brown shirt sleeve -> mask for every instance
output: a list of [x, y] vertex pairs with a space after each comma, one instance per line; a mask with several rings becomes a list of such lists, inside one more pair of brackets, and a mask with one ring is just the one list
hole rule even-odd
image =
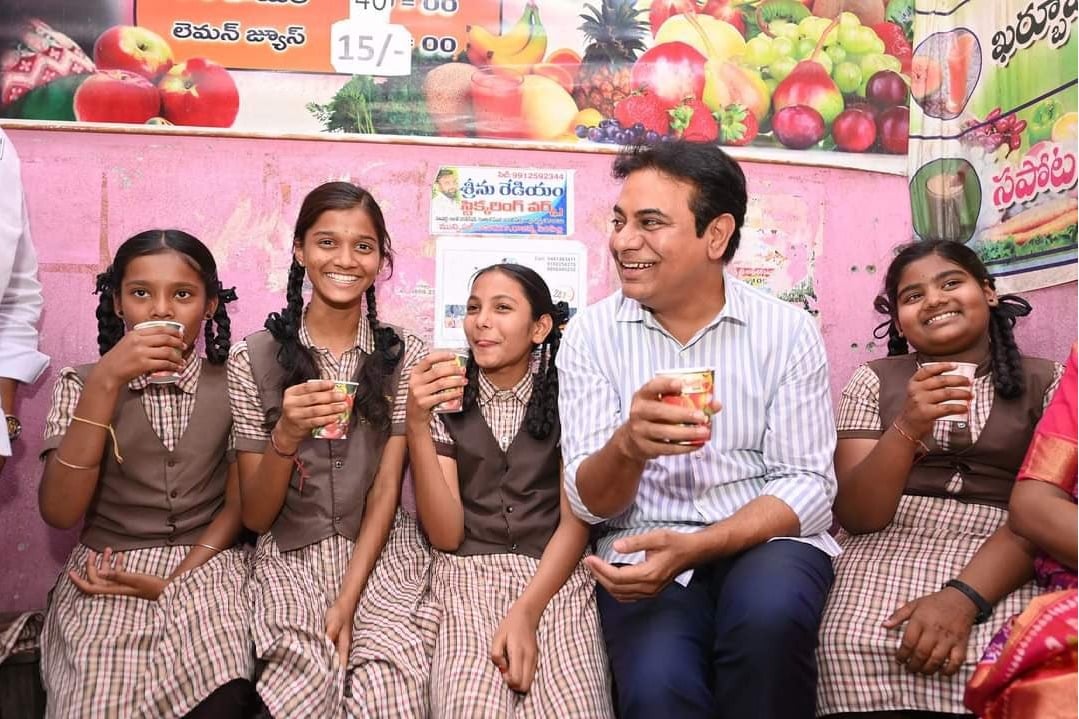
[[41, 456], [43, 459], [47, 452], [54, 450], [59, 446], [67, 429], [71, 423], [84, 386], [74, 367], [64, 367], [60, 372], [53, 389], [51, 406], [46, 418]]
[[883, 433], [880, 420], [879, 405], [880, 379], [868, 365], [862, 365], [855, 372], [843, 390], [840, 406], [837, 415], [837, 435], [839, 439], [865, 438], [878, 439]]
[[258, 387], [254, 379], [247, 342], [241, 341], [232, 346], [226, 367], [229, 400], [233, 418], [233, 446], [235, 450], [262, 454], [270, 436], [264, 427], [264, 411]]
[[418, 336], [405, 330], [403, 339], [405, 344], [401, 370], [393, 405], [391, 421], [391, 436], [404, 436], [406, 432], [406, 411], [408, 387], [412, 370], [419, 361], [429, 353], [427, 346]]

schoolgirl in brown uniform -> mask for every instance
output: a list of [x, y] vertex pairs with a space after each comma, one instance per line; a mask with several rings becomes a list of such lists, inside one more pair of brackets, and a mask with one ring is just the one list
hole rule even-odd
[[[273, 717], [421, 717], [426, 715], [428, 662], [415, 612], [427, 582], [430, 554], [414, 519], [398, 508], [405, 454], [404, 408], [409, 370], [425, 350], [417, 336], [378, 321], [374, 281], [381, 271], [392, 267], [391, 247], [381, 210], [368, 191], [347, 182], [330, 182], [315, 189], [304, 199], [295, 228], [286, 309], [267, 318], [266, 328], [236, 345], [228, 363], [229, 393], [235, 418], [244, 525], [262, 534], [254, 557], [251, 587], [254, 643], [258, 661], [257, 692]], [[333, 424], [348, 405], [348, 396], [335, 390], [335, 381], [357, 382], [346, 439], [313, 438], [312, 430]], [[302, 293], [305, 277], [311, 282], [311, 298], [305, 307]]]
[[[44, 472], [39, 494], [41, 515], [52, 527], [69, 528], [84, 520], [80, 539], [50, 596], [42, 638], [42, 673], [49, 717], [241, 717], [252, 697], [249, 616], [245, 593], [247, 555], [233, 545], [241, 528], [237, 472], [231, 456], [231, 416], [227, 401], [224, 363], [229, 349], [229, 319], [224, 305], [236, 295], [222, 288], [211, 252], [195, 238], [179, 230], [153, 230], [136, 235], [120, 246], [110, 267], [97, 277], [100, 361], [60, 371], [45, 429]], [[179, 322], [184, 330], [159, 327], [132, 329], [150, 319]], [[204, 325], [206, 359], [194, 348]], [[154, 382], [171, 373], [171, 383]]]
[[[593, 579], [580, 562], [588, 541], [588, 528], [573, 515], [562, 493], [555, 358], [566, 313], [564, 302], [555, 307], [546, 283], [535, 271], [519, 265], [501, 264], [482, 270], [473, 281], [464, 326], [470, 349], [467, 371], [459, 369], [448, 352], [434, 353], [419, 362], [411, 377], [408, 410], [408, 439], [419, 514], [434, 548], [430, 592], [425, 605], [438, 613], [431, 672], [432, 717], [586, 717], [593, 719], [612, 716], [606, 659], [599, 629]], [[431, 414], [437, 404], [463, 396], [463, 412]], [[539, 348], [538, 372], [532, 373], [533, 354]]]

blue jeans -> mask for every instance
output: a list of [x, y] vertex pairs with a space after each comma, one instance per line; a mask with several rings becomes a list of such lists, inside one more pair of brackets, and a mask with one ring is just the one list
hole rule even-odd
[[800, 542], [779, 539], [696, 569], [688, 587], [672, 583], [653, 598], [622, 604], [597, 585], [598, 602], [621, 719], [653, 719], [657, 717], [716, 719], [814, 719], [817, 673], [815, 658], [821, 615], [834, 574], [830, 558], [820, 550]]

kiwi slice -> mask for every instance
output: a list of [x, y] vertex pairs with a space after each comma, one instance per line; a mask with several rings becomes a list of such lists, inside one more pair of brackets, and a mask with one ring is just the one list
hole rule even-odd
[[766, 0], [758, 6], [756, 14], [758, 22], [763, 29], [769, 23], [776, 20], [791, 22], [796, 24], [803, 19], [811, 14], [808, 8], [802, 3], [797, 0]]

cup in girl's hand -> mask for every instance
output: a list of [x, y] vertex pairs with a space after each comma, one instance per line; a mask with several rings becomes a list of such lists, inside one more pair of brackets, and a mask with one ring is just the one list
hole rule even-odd
[[[953, 362], [956, 368], [942, 372], [940, 376], [963, 376], [967, 378], [970, 383], [969, 391], [973, 392], [973, 386], [977, 365], [976, 363]], [[937, 421], [949, 422], [965, 422], [968, 420], [970, 399], [950, 399], [943, 404], [963, 404], [968, 410], [964, 412], [945, 416], [938, 419]], [[947, 363], [936, 362], [922, 363], [922, 367], [932, 367]]]
[[[357, 382], [334, 380], [335, 384], [332, 390], [345, 395], [345, 409], [339, 413], [335, 421], [321, 427], [312, 428], [312, 437], [330, 440], [339, 439], [347, 439], [353, 406], [358, 386]], [[321, 378], [307, 381], [310, 382], [322, 382]]]
[[[710, 368], [688, 368], [680, 369], [659, 370], [657, 377], [677, 379], [682, 383], [681, 394], [661, 395], [660, 400], [665, 403], [686, 408], [704, 413], [707, 417], [711, 417], [714, 383], [714, 371]], [[684, 441], [677, 444], [689, 446], [704, 445], [704, 440], [699, 441]]]
[[[440, 414], [445, 413], [454, 413], [461, 412], [463, 408], [463, 396], [459, 396], [442, 402], [433, 408], [432, 412]], [[467, 367], [468, 354], [459, 350], [448, 349], [439, 351], [453, 352], [454, 357], [451, 361], [459, 367], [463, 369]], [[460, 390], [451, 389], [441, 390], [440, 394], [447, 394]]]
[[[134, 325], [133, 330], [138, 330], [148, 328], [167, 328], [175, 330], [182, 336], [185, 328], [182, 323], [174, 321], [155, 320], [138, 323]], [[166, 370], [151, 373], [148, 377], [148, 382], [152, 384], [169, 384], [177, 382], [180, 376], [178, 372]]]

